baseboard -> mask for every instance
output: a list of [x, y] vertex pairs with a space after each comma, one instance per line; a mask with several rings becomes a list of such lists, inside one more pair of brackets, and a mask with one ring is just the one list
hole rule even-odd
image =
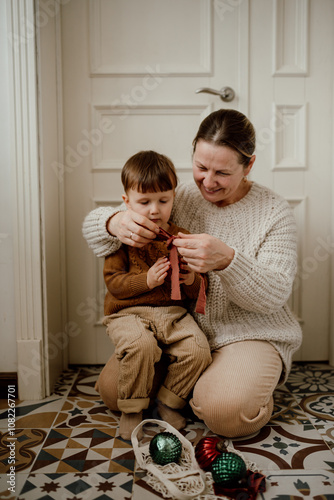
[[[18, 399], [18, 377], [16, 372], [0, 372], [0, 399], [8, 399], [8, 397], [15, 398], [13, 399]], [[14, 393], [12, 388], [13, 388], [15, 389]], [[10, 385], [10, 389], [9, 391], [9, 387]]]
[[45, 378], [44, 368], [43, 343], [41, 338], [39, 339], [17, 339], [17, 357], [18, 389], [19, 399], [25, 401], [45, 399]]

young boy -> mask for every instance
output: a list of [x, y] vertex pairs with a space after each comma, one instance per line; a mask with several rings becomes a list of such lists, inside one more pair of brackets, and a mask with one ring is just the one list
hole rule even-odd
[[[167, 374], [157, 394], [159, 416], [178, 429], [185, 427], [186, 422], [178, 410], [184, 407], [188, 396], [199, 376], [211, 362], [210, 347], [204, 334], [184, 307], [188, 299], [195, 300], [199, 292], [202, 278], [181, 262], [180, 278], [181, 300], [171, 299], [170, 262], [168, 258], [169, 252], [165, 241], [154, 240], [142, 248], [137, 248], [123, 244], [118, 251], [105, 259], [104, 276], [107, 289], [104, 308], [105, 316], [104, 323], [107, 327], [107, 332], [115, 346], [116, 355], [120, 363], [118, 385], [118, 408], [122, 413], [120, 423], [120, 435], [125, 439], [130, 439], [132, 431], [142, 421], [142, 411], [148, 407], [155, 372], [154, 367], [164, 351], [170, 358]], [[122, 197], [127, 208], [147, 217], [168, 233], [175, 235], [180, 231], [188, 233], [185, 229], [177, 227], [169, 220], [173, 204], [177, 179], [173, 163], [167, 157], [152, 151], [142, 151], [131, 157], [123, 167], [121, 177], [125, 193]]]

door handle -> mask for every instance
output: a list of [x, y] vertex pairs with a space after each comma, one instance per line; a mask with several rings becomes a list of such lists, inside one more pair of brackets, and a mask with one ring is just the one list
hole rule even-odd
[[234, 91], [231, 87], [224, 87], [220, 90], [216, 90], [211, 88], [204, 87], [206, 88], [200, 88], [195, 91], [197, 93], [207, 93], [215, 95], [217, 95], [225, 102], [229, 102], [233, 100], [235, 96], [235, 92]]

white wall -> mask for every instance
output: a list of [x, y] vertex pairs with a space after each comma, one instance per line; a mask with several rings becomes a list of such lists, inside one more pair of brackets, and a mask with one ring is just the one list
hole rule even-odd
[[0, 129], [0, 243], [0, 339], [2, 347], [0, 350], [0, 372], [13, 372], [17, 370], [14, 293], [13, 254], [13, 240], [12, 207], [11, 203], [12, 199], [11, 167], [10, 154], [10, 134], [9, 95], [7, 25], [6, 20], [6, 2], [0, 1], [0, 8]]

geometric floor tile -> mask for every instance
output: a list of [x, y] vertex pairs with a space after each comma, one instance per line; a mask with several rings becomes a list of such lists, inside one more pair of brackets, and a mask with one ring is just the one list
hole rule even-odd
[[334, 425], [334, 392], [330, 393], [329, 392], [325, 394], [314, 393], [316, 394], [309, 394], [304, 396], [296, 395], [297, 400], [299, 405], [303, 411], [311, 421], [313, 424], [317, 424], [327, 422], [332, 422]]
[[33, 465], [31, 472], [70, 473], [83, 472], [110, 472], [109, 464], [114, 443], [115, 429], [79, 429], [52, 429], [47, 437], [44, 444]]
[[247, 458], [254, 461], [261, 470], [296, 469], [321, 469], [329, 471], [334, 471], [334, 456], [319, 434], [314, 428], [306, 431], [298, 425], [292, 426], [283, 424], [282, 426], [266, 426], [259, 431], [255, 436], [244, 439], [233, 440], [233, 446], [247, 456]]
[[133, 484], [133, 479], [131, 474], [103, 473], [99, 472], [94, 474], [88, 473], [64, 474], [36, 474], [30, 475], [23, 487], [19, 496], [19, 500], [35, 500], [39, 499], [48, 500], [63, 500], [105, 500], [109, 499], [126, 500], [131, 500]]
[[128, 441], [125, 441], [121, 438], [115, 438], [113, 447], [111, 455], [111, 459], [109, 467], [109, 471], [116, 472], [129, 472], [133, 473], [135, 466], [135, 457], [133, 449], [131, 445]]
[[329, 448], [330, 449], [334, 452], [334, 424], [332, 423], [324, 423], [322, 424], [316, 424], [315, 427], [322, 438]]
[[299, 366], [295, 365], [292, 369], [285, 385], [291, 393], [307, 394], [312, 393], [321, 393], [334, 392], [334, 369], [330, 368], [326, 370], [320, 368], [316, 365]]
[[58, 379], [55, 385], [53, 393], [56, 395], [63, 396], [67, 396], [74, 382], [78, 375], [78, 370], [76, 369], [68, 369], [63, 371], [63, 372]]
[[269, 422], [268, 425], [280, 425], [284, 423], [287, 424], [294, 425], [299, 424], [307, 427], [311, 425], [304, 411], [300, 407], [296, 401], [297, 397], [290, 394], [279, 389], [277, 389], [274, 394], [274, 404], [273, 413]]
[[89, 400], [76, 397], [68, 397], [60, 411], [53, 425], [56, 428], [60, 428], [97, 427], [111, 427], [118, 428], [120, 416], [111, 412], [101, 400]]
[[[22, 428], [47, 428], [51, 427], [64, 401], [58, 396], [53, 396], [48, 398], [47, 398], [41, 402], [35, 401], [25, 402], [21, 402], [15, 406], [15, 426]], [[8, 417], [10, 417], [10, 410], [1, 412], [0, 417], [0, 428], [8, 428]]]
[[101, 399], [99, 395], [94, 388], [97, 380], [99, 376], [99, 372], [95, 370], [90, 370], [84, 369], [86, 370], [81, 369], [79, 374], [74, 383], [68, 395], [70, 397], [74, 397], [79, 396], [84, 399], [95, 400]]
[[300, 500], [304, 499], [323, 500], [334, 500], [334, 476], [333, 472], [318, 470], [307, 471], [302, 470], [288, 471], [264, 471], [266, 478], [266, 492], [261, 495], [261, 500]]
[[12, 459], [15, 458], [15, 472], [17, 473], [23, 471], [28, 472], [33, 462], [47, 435], [46, 431], [42, 429], [15, 429], [13, 438], [8, 432], [0, 433], [0, 474], [7, 474], [10, 470], [11, 465], [13, 464]]
[[[101, 400], [100, 396], [95, 390], [95, 385], [102, 367], [89, 366], [70, 369], [63, 372], [56, 385], [53, 395], [41, 401], [15, 401], [15, 435], [10, 436], [8, 403], [7, 399], [0, 401], [0, 484], [0, 500], [59, 500], [156, 500], [164, 498], [146, 483], [146, 473], [136, 461], [131, 442], [123, 440], [119, 435], [120, 413], [111, 412]], [[326, 364], [309, 363], [305, 365], [294, 363], [287, 381], [275, 391], [273, 415], [267, 425], [257, 433], [250, 436], [227, 441], [243, 454], [247, 461], [254, 462], [266, 477], [266, 491], [258, 494], [257, 500], [334, 500], [334, 368]], [[180, 432], [194, 447], [203, 436], [216, 436], [192, 412], [187, 405], [183, 411], [188, 425]], [[10, 450], [9, 445], [15, 436], [16, 480], [14, 493], [8, 490], [7, 475], [9, 468]], [[156, 433], [166, 429], [151, 423], [144, 427], [143, 443], [149, 442]], [[159, 419], [156, 407], [150, 406], [144, 413], [144, 419]]]
[[6, 474], [0, 474], [0, 499], [12, 500], [17, 499], [19, 493], [28, 477], [28, 473], [20, 473], [15, 475], [15, 479], [14, 483], [9, 483], [6, 481], [10, 481]]

